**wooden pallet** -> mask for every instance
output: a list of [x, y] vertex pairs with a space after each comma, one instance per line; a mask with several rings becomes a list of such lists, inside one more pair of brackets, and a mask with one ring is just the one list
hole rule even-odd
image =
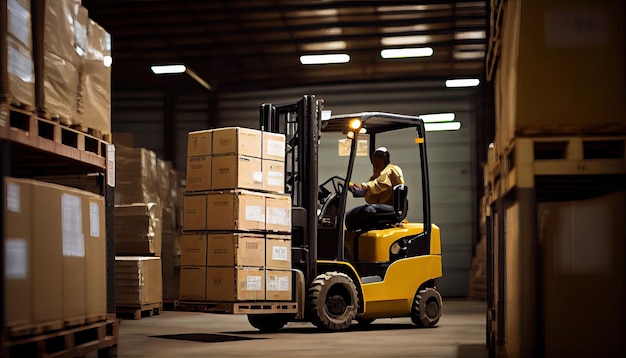
[[118, 317], [125, 317], [132, 316], [136, 320], [140, 319], [145, 315], [150, 317], [156, 315], [160, 315], [162, 310], [163, 305], [160, 301], [159, 303], [146, 304], [139, 306], [116, 306], [116, 312]]
[[17, 337], [39, 335], [49, 332], [54, 331], [60, 330], [65, 328], [65, 322], [61, 320], [56, 320], [58, 321], [53, 321], [39, 324], [19, 325], [15, 326], [7, 327], [7, 336], [11, 338]]
[[104, 320], [82, 325], [69, 329], [64, 329], [42, 334], [37, 334], [13, 339], [6, 337], [2, 338], [2, 342], [0, 356], [8, 358], [15, 357], [70, 357], [85, 356], [93, 352], [108, 353], [109, 356], [115, 356], [119, 334], [117, 321], [114, 314], [106, 315]]
[[220, 313], [241, 314], [270, 313], [298, 313], [298, 306], [296, 302], [216, 302], [194, 301], [179, 301], [178, 310], [207, 312]]
[[43, 151], [57, 154], [61, 156], [80, 161], [106, 169], [107, 142], [83, 132], [65, 126], [58, 122], [45, 119], [30, 111], [18, 108], [8, 103], [0, 103], [0, 139], [5, 139]]

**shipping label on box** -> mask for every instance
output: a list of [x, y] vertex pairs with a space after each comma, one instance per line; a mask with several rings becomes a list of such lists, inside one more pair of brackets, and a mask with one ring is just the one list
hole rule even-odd
[[263, 268], [245, 267], [241, 268], [229, 267], [207, 267], [207, 290], [206, 295], [207, 301], [253, 301], [265, 299], [265, 271]]
[[266, 269], [289, 269], [292, 267], [291, 244], [291, 235], [267, 235], [266, 236]]
[[207, 235], [187, 234], [181, 235], [181, 266], [207, 266]]
[[285, 185], [284, 175], [285, 169], [284, 162], [277, 161], [271, 160], [263, 160], [263, 190], [275, 193], [284, 193]]
[[180, 270], [180, 282], [179, 299], [181, 300], [206, 301], [206, 287], [207, 279], [206, 281], [207, 268], [205, 267], [182, 266]]
[[212, 130], [204, 130], [200, 131], [196, 131], [188, 133], [187, 157], [200, 156], [210, 156], [212, 153]]
[[262, 163], [261, 159], [257, 158], [239, 155], [225, 155], [213, 157], [211, 179], [213, 190], [230, 189], [240, 189], [263, 190], [263, 180]]
[[289, 195], [276, 195], [268, 194], [266, 201], [266, 231], [283, 232], [291, 232], [291, 199]]
[[266, 270], [266, 300], [272, 300], [287, 301], [292, 299], [292, 275], [291, 271], [271, 270]]
[[207, 227], [207, 194], [199, 194], [197, 195], [185, 195], [184, 198], [183, 227], [184, 230], [205, 230]]
[[208, 230], [227, 230], [260, 231], [265, 230], [265, 197], [263, 193], [241, 190], [236, 191], [208, 193], [207, 200], [206, 224]]
[[187, 163], [186, 191], [206, 191], [211, 190], [211, 175], [212, 157], [207, 155], [208, 156], [196, 156], [188, 157]]
[[284, 162], [285, 158], [285, 152], [286, 144], [285, 135], [283, 134], [267, 132], [263, 132], [263, 144], [262, 142], [263, 149], [262, 158], [271, 160], [280, 161]]
[[207, 266], [265, 266], [265, 238], [261, 235], [255, 235], [243, 233], [225, 233], [223, 234], [212, 234], [208, 235], [208, 249]]
[[213, 142], [212, 155], [226, 154], [233, 154], [242, 155], [260, 158], [262, 153], [261, 147], [262, 141], [262, 132], [255, 129], [236, 127], [231, 127], [227, 128], [222, 128], [213, 130]]

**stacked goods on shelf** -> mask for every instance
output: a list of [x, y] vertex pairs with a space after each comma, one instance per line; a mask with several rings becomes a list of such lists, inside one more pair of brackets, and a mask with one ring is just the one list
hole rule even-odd
[[187, 301], [226, 302], [251, 301], [288, 301], [292, 299], [291, 279], [291, 197], [284, 194], [284, 171], [285, 137], [279, 134], [266, 133], [249, 128], [234, 127], [188, 133], [187, 187], [184, 199], [183, 234], [181, 241], [181, 273], [180, 300]]
[[128, 313], [133, 313], [135, 319], [141, 318], [142, 312], [159, 313], [162, 307], [162, 274], [161, 259], [158, 257], [136, 256], [116, 256], [115, 267], [115, 300], [117, 308], [117, 312], [121, 314]]
[[31, 7], [30, 0], [1, 0], [3, 18], [2, 24], [6, 24], [2, 30], [0, 47], [3, 47], [0, 53], [3, 57], [0, 61], [1, 80], [0, 87], [1, 91], [0, 96], [0, 105], [11, 104], [26, 108], [32, 108], [35, 104], [35, 91], [31, 21]]
[[[162, 293], [161, 300], [176, 300], [178, 296], [180, 237], [180, 225], [177, 221], [177, 202], [181, 184], [180, 177], [170, 163], [157, 158], [155, 153], [144, 148], [131, 148], [121, 146], [117, 149], [115, 207], [115, 235], [117, 259], [122, 260], [122, 256], [147, 257], [154, 257], [162, 268], [162, 274], [158, 276], [150, 276], [144, 285], [158, 286]], [[150, 311], [155, 303], [150, 302], [135, 307], [139, 311], [143, 310]], [[117, 302], [118, 307], [128, 308], [129, 302]]]
[[6, 177], [4, 214], [6, 226], [4, 230], [6, 257], [4, 310], [7, 314], [6, 322], [10, 335], [28, 334], [53, 329], [60, 329], [106, 318], [107, 311], [106, 296], [106, 246], [104, 197], [77, 189], [27, 179], [17, 179]]

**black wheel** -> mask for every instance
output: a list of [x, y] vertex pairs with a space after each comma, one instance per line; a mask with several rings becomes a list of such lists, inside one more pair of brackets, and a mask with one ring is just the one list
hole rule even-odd
[[367, 327], [368, 326], [375, 321], [375, 319], [361, 318], [357, 318], [356, 320], [359, 326], [363, 327]]
[[424, 327], [428, 328], [436, 326], [442, 314], [442, 301], [441, 296], [438, 291], [433, 288], [426, 288], [426, 289], [418, 291], [415, 296], [411, 314], [411, 319], [413, 323], [419, 327]]
[[250, 324], [255, 328], [262, 332], [271, 332], [276, 331], [282, 328], [289, 320], [288, 315], [282, 314], [250, 314], [247, 316]]
[[334, 331], [339, 331], [347, 329], [355, 318], [358, 310], [358, 300], [357, 291], [352, 279], [343, 273], [335, 272], [329, 272], [318, 275], [312, 283], [308, 290], [308, 311], [310, 316], [311, 322], [319, 328]]

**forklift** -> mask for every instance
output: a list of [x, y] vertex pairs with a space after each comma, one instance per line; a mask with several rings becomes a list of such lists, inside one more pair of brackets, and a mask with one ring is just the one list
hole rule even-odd
[[[415, 325], [421, 327], [435, 327], [442, 315], [442, 298], [436, 287], [436, 280], [442, 276], [440, 229], [431, 223], [428, 172], [424, 124], [420, 117], [378, 112], [337, 115], [322, 119], [323, 101], [312, 95], [305, 95], [297, 103], [286, 105], [262, 104], [260, 110], [260, 125], [263, 130], [286, 135], [285, 192], [292, 196], [292, 263], [294, 300], [297, 304], [297, 313], [248, 313], [248, 322], [262, 332], [277, 331], [290, 321], [308, 321], [324, 331], [342, 331], [348, 329], [354, 321], [365, 327], [378, 318], [410, 317]], [[345, 229], [345, 214], [349, 191], [347, 185], [351, 180], [360, 135], [366, 132], [369, 137], [369, 151], [371, 156], [377, 134], [414, 127], [416, 132], [415, 142], [418, 153], [416, 162], [422, 178], [393, 188], [393, 212], [377, 215], [365, 228], [349, 231]], [[318, 185], [319, 144], [322, 133], [337, 132], [345, 134], [351, 141], [345, 177], [335, 176]], [[421, 190], [423, 223], [407, 223], [408, 204], [407, 195], [409, 187]]]

